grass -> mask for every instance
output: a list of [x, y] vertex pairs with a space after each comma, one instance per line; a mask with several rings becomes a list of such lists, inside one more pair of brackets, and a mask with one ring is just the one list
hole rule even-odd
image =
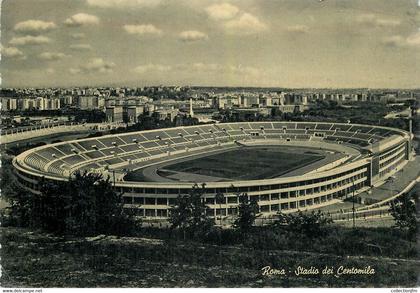
[[[125, 237], [121, 238], [110, 236], [95, 240], [87, 238], [63, 238], [24, 229], [2, 227], [1, 231], [2, 287], [9, 287], [415, 287], [419, 261], [415, 258], [392, 258], [372, 256], [353, 256], [346, 254], [322, 253], [296, 248], [292, 250], [277, 247], [276, 243], [260, 237], [263, 245], [256, 248], [246, 244], [223, 246], [184, 241], [144, 238], [145, 236], [134, 238]], [[333, 266], [335, 271], [339, 266], [363, 268], [369, 266], [375, 269], [375, 275], [349, 275], [337, 277], [330, 275], [304, 276], [296, 276], [293, 271], [299, 266], [316, 267], [321, 270], [326, 266]], [[279, 269], [284, 268], [287, 272], [287, 276], [262, 276], [261, 269], [266, 266]], [[385, 231], [379, 231], [369, 236], [368, 229], [357, 237], [375, 237]], [[395, 241], [393, 245], [399, 245], [399, 240], [392, 235], [388, 235], [389, 240]], [[353, 238], [349, 237], [344, 241], [351, 243]]]
[[182, 162], [164, 167], [168, 170], [191, 173], [217, 177], [227, 178], [237, 180], [243, 180], [266, 179], [277, 177], [287, 172], [304, 166], [324, 158], [324, 156], [317, 154], [305, 152], [289, 152], [277, 147], [260, 147], [256, 148], [244, 148], [225, 152], [196, 159]]

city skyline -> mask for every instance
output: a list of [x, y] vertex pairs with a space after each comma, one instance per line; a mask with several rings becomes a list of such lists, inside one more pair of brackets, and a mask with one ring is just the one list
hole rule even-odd
[[32, 6], [33, 0], [3, 1], [1, 65], [2, 87], [55, 87], [119, 85], [123, 86], [180, 85], [204, 86], [310, 88], [420, 88], [419, 64], [420, 50], [420, 8], [415, 0], [398, 1], [341, 1], [335, 0], [269, 1], [242, 0], [218, 1], [202, 0], [191, 3], [183, 0], [172, 1], [160, 0], [91, 0], [75, 1], [47, 0], [37, 1], [37, 6]]

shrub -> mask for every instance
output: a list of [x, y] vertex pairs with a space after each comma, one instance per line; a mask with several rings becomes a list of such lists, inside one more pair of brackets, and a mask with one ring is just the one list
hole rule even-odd
[[298, 213], [286, 214], [279, 212], [278, 215], [278, 219], [271, 226], [277, 227], [281, 227], [286, 230], [296, 233], [305, 235], [312, 238], [324, 235], [326, 231], [325, 226], [333, 222], [332, 220], [320, 211], [307, 213], [300, 211]]

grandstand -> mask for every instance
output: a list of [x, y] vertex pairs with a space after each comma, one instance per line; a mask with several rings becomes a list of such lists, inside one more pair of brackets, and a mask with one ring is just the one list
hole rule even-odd
[[[411, 157], [411, 135], [405, 131], [384, 127], [350, 124], [306, 122], [244, 122], [211, 124], [110, 135], [45, 145], [27, 151], [16, 157], [13, 163], [20, 183], [35, 194], [39, 194], [39, 182], [41, 178], [53, 181], [67, 180], [76, 171], [86, 171], [100, 173], [114, 180], [113, 186], [119, 192], [123, 192], [125, 207], [135, 210], [139, 216], [155, 219], [165, 219], [168, 215], [168, 210], [178, 195], [188, 193], [195, 183], [204, 184], [204, 199], [209, 207], [207, 211], [210, 216], [231, 216], [237, 213], [238, 193], [246, 193], [257, 200], [261, 213], [269, 215], [279, 211], [292, 212], [299, 210], [311, 209], [331, 204], [353, 192], [360, 192], [379, 184], [404, 166]], [[216, 182], [135, 182], [123, 180], [128, 172], [164, 162], [200, 155], [226, 151], [239, 147], [255, 145], [303, 146], [335, 151], [345, 154], [345, 158], [340, 157], [340, 161], [330, 163], [305, 174], [267, 179], [251, 180], [235, 180]], [[215, 205], [214, 195], [221, 191], [225, 196], [225, 203]]]

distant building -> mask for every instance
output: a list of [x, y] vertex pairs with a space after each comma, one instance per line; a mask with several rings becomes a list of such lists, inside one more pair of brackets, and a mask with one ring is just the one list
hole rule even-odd
[[273, 105], [273, 101], [272, 97], [268, 96], [260, 97], [260, 106], [263, 107], [268, 107]]
[[253, 107], [255, 108], [238, 108], [232, 111], [231, 115], [235, 117], [236, 119], [241, 120], [247, 120], [252, 119], [260, 115], [264, 116], [268, 116], [269, 114], [269, 109], [267, 108], [259, 108]]
[[84, 110], [88, 110], [99, 109], [103, 108], [104, 104], [103, 99], [102, 97], [94, 96], [79, 96], [78, 101], [78, 105], [79, 109]]
[[106, 99], [105, 100], [105, 107], [111, 107], [116, 105], [116, 101], [115, 98], [108, 98]]
[[60, 109], [61, 103], [60, 98], [50, 98], [49, 100], [48, 98], [47, 105], [47, 110], [56, 110]]
[[35, 108], [39, 110], [46, 110], [48, 107], [48, 100], [46, 98], [42, 97], [37, 97], [35, 100]]
[[260, 97], [258, 96], [245, 96], [243, 100], [243, 104], [241, 104], [241, 107], [258, 107], [260, 104]]
[[119, 106], [112, 106], [110, 107], [106, 107], [106, 112], [105, 110], [106, 116], [106, 121], [109, 122], [123, 122], [123, 107]]
[[128, 106], [127, 108], [126, 106], [124, 113], [125, 113], [124, 117], [125, 115], [124, 121], [128, 123], [137, 123], [138, 121], [138, 116], [144, 113], [144, 106]]
[[221, 96], [223, 97], [219, 97], [216, 103], [216, 107], [220, 109], [227, 109], [235, 107], [239, 107], [240, 103], [240, 98], [236, 96]]
[[18, 107], [17, 103], [17, 99], [13, 98], [1, 98], [1, 111], [7, 111], [16, 110]]
[[73, 96], [64, 96], [60, 97], [60, 105], [65, 106], [72, 106], [74, 101], [74, 100]]
[[193, 103], [192, 98], [190, 98], [189, 111], [189, 113], [190, 117], [194, 117], [193, 107]]
[[290, 105], [281, 105], [278, 107], [281, 112], [286, 113], [301, 112], [308, 108], [308, 106], [301, 104], [292, 105], [294, 104]]
[[287, 94], [285, 95], [284, 96], [284, 102], [281, 104], [287, 105], [302, 104], [306, 105], [308, 101], [307, 96], [305, 96], [298, 94]]
[[36, 107], [36, 101], [33, 99], [25, 98], [18, 100], [18, 108], [21, 110], [26, 110], [35, 109]]
[[160, 120], [171, 119], [169, 120], [174, 121], [175, 117], [177, 117], [179, 110], [177, 109], [161, 109], [153, 112], [153, 116]]

